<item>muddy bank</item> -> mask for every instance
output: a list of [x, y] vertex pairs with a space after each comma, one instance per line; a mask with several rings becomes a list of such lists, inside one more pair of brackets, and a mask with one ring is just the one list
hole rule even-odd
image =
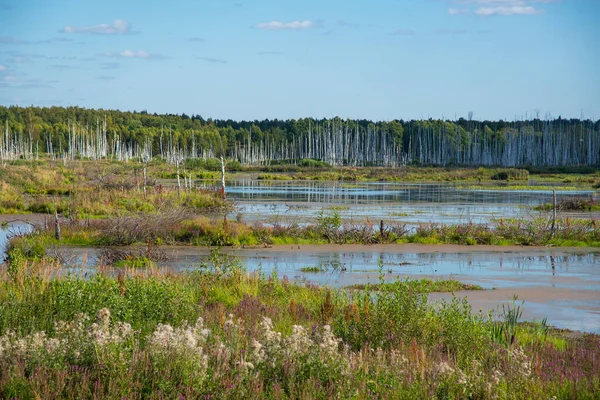
[[45, 214], [0, 214], [0, 223], [19, 224], [19, 223], [24, 224], [31, 223], [35, 224], [44, 222], [44, 218], [49, 218], [49, 216]]

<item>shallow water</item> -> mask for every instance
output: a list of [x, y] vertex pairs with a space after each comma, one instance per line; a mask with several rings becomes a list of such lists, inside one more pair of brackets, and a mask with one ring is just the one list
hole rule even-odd
[[8, 224], [5, 226], [0, 226], [0, 263], [5, 259], [6, 246], [10, 238], [15, 235], [24, 234], [30, 232], [32, 228], [32, 226], [28, 224], [20, 222], [13, 222]]
[[[230, 199], [235, 201], [244, 220], [271, 223], [281, 223], [294, 222], [301, 224], [312, 222], [322, 210], [326, 213], [338, 212], [345, 221], [363, 222], [368, 218], [372, 221], [384, 220], [405, 223], [410, 225], [433, 222], [449, 224], [469, 222], [478, 223], [486, 223], [495, 218], [529, 217], [541, 214], [530, 207], [552, 201], [552, 191], [544, 190], [500, 190], [498, 185], [489, 185], [489, 189], [465, 189], [452, 184], [438, 184], [371, 182], [352, 183], [342, 182], [298, 181], [229, 181], [226, 191]], [[594, 191], [557, 191], [557, 197], [580, 196], [594, 196]]]
[[[402, 245], [373, 250], [366, 246], [340, 246], [340, 250], [321, 249], [317, 246], [307, 247], [294, 245], [265, 249], [223, 249], [223, 253], [239, 261], [251, 271], [259, 271], [267, 276], [273, 273], [297, 282], [308, 282], [337, 287], [369, 282], [378, 283], [382, 272], [386, 281], [409, 278], [455, 279], [462, 282], [478, 284], [489, 290], [467, 294], [475, 309], [492, 309], [507, 302], [514, 293], [527, 302], [524, 317], [531, 320], [547, 317], [549, 324], [558, 327], [600, 333], [600, 252], [580, 250], [539, 249], [481, 251], [476, 249], [455, 251], [435, 251], [433, 246], [421, 246], [422, 251], [416, 251], [414, 246], [405, 251]], [[171, 260], [158, 265], [181, 271], [195, 269], [202, 265], [211, 264], [210, 249], [202, 248], [179, 247], [166, 250]], [[97, 249], [63, 249], [61, 255], [75, 267], [72, 271], [93, 273], [98, 254]], [[302, 267], [319, 267], [323, 272], [302, 272]]]
[[[368, 246], [347, 246], [332, 250], [316, 247], [309, 251], [296, 245], [271, 249], [223, 250], [236, 256], [251, 271], [259, 270], [266, 274], [276, 273], [296, 281], [305, 281], [338, 287], [356, 283], [377, 282], [382, 271], [387, 281], [409, 277], [453, 278], [468, 283], [476, 283], [494, 291], [472, 292], [467, 295], [475, 308], [490, 309], [504, 303], [515, 293], [526, 301], [525, 317], [532, 320], [547, 317], [550, 324], [558, 327], [600, 333], [600, 253], [591, 250], [527, 249], [516, 251], [488, 250], [435, 251], [435, 246], [423, 247], [423, 251], [406, 250], [401, 246], [377, 250]], [[460, 189], [450, 184], [415, 184], [370, 182], [366, 183], [265, 181], [238, 181], [228, 183], [227, 193], [236, 203], [245, 221], [309, 223], [323, 210], [327, 213], [336, 210], [345, 221], [353, 220], [360, 223], [382, 219], [412, 225], [429, 222], [444, 223], [487, 223], [493, 218], [528, 217], [541, 214], [530, 211], [531, 206], [552, 201], [551, 191], [505, 191], [490, 186], [489, 190]], [[160, 264], [178, 270], [195, 269], [201, 264], [211, 262], [208, 248], [167, 248], [171, 261]], [[54, 251], [71, 266], [71, 271], [94, 273], [99, 250], [63, 248]], [[27, 225], [11, 224], [8, 229], [0, 228], [0, 260], [8, 233], [29, 229]], [[559, 191], [556, 196], [595, 195], [592, 191]], [[321, 267], [326, 272], [306, 273], [300, 269], [311, 266]], [[598, 216], [598, 213], [584, 213], [583, 217]], [[446, 298], [450, 295], [432, 295], [431, 298]]]

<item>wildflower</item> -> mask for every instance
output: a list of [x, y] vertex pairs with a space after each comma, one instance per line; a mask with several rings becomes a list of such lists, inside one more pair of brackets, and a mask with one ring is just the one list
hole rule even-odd
[[258, 362], [259, 362], [263, 361], [265, 357], [265, 353], [263, 349], [263, 345], [258, 341], [256, 339], [252, 339], [251, 345], [250, 346], [252, 353], [251, 353], [253, 358]]
[[303, 354], [307, 352], [313, 344], [312, 340], [309, 337], [304, 327], [295, 324], [292, 328], [293, 333], [289, 337], [285, 339], [284, 344], [285, 349], [288, 354]]
[[321, 342], [319, 346], [321, 351], [325, 354], [331, 357], [338, 353], [339, 344], [341, 341], [341, 339], [335, 337], [335, 336], [331, 331], [330, 325], [325, 325], [323, 328], [323, 333], [321, 338]]
[[206, 370], [208, 363], [208, 358], [204, 353], [203, 344], [204, 346], [210, 332], [208, 329], [204, 329], [203, 323], [203, 319], [199, 318], [194, 326], [185, 325], [176, 329], [167, 324], [159, 324], [148, 340], [148, 347], [150, 354], [156, 357], [162, 357], [171, 354], [181, 358], [188, 358], [196, 361], [202, 370]]
[[448, 375], [454, 373], [455, 371], [449, 364], [445, 362], [441, 362], [441, 363], [436, 365], [434, 369], [434, 372], [439, 375]]
[[232, 329], [236, 327], [236, 325], [233, 319], [234, 318], [233, 314], [229, 314], [228, 317], [228, 318], [225, 322], [223, 328], [227, 331]]
[[103, 329], [108, 329], [110, 320], [110, 310], [107, 308], [103, 308], [97, 312], [96, 323]]
[[500, 382], [502, 377], [503, 377], [503, 373], [502, 372], [498, 370], [494, 370], [493, 374], [492, 375], [492, 380], [497, 386]]
[[248, 372], [254, 369], [254, 365], [250, 362], [244, 361], [240, 361], [238, 364], [240, 368], [243, 372]]
[[517, 368], [519, 373], [524, 377], [529, 377], [531, 374], [531, 365], [529, 357], [524, 352], [523, 348], [519, 347], [515, 347], [510, 353], [511, 357]]
[[467, 376], [463, 372], [459, 370], [458, 373], [458, 383], [461, 385], [466, 385], [468, 384], [468, 380]]

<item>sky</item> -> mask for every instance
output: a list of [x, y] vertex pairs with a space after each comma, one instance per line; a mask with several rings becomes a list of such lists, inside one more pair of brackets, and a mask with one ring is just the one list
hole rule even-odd
[[0, 0], [0, 105], [70, 106], [199, 115], [204, 117], [239, 120], [335, 117], [376, 120], [466, 117], [470, 111], [475, 119], [518, 119], [535, 116], [600, 118], [600, 0], [191, 0], [169, 1], [147, 0]]

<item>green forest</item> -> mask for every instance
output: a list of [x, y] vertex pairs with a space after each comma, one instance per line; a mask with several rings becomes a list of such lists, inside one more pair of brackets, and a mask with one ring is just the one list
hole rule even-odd
[[115, 158], [120, 159], [161, 157], [173, 162], [179, 159], [225, 157], [249, 165], [280, 163], [295, 163], [304, 159], [312, 159], [339, 166], [377, 166], [394, 167], [402, 165], [519, 166], [596, 166], [600, 164], [600, 121], [555, 118], [542, 120], [538, 118], [518, 121], [483, 121], [461, 118], [455, 121], [437, 119], [376, 121], [333, 118], [248, 121], [216, 120], [199, 115], [151, 114], [145, 111], [136, 112], [70, 107], [0, 107], [0, 121], [4, 126], [0, 141], [0, 158], [33, 158], [40, 153], [50, 153], [59, 157], [80, 158]]

